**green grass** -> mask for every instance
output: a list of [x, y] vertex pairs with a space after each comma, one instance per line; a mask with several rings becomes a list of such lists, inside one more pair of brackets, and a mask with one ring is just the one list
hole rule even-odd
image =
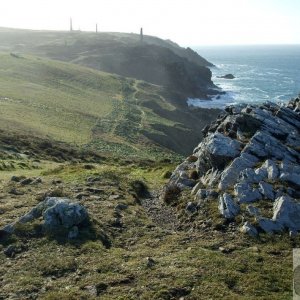
[[174, 108], [166, 99], [161, 96], [161, 87], [94, 70], [76, 65], [24, 55], [17, 57], [3, 53], [0, 56], [0, 106], [1, 110], [0, 123], [2, 129], [8, 132], [13, 131], [30, 135], [44, 137], [90, 148], [107, 153], [113, 153], [119, 156], [134, 156], [141, 155], [154, 157], [159, 153], [172, 154], [167, 150], [155, 145], [151, 139], [145, 137], [144, 133], [164, 134], [152, 127], [161, 124], [172, 129], [177, 123], [167, 118], [160, 116], [151, 109], [143, 106], [144, 103], [150, 100], [163, 110], [171, 112]]
[[[159, 189], [168, 179], [163, 178], [163, 173], [174, 168], [175, 163], [144, 160], [129, 161], [108, 159], [101, 164], [93, 164], [94, 168], [86, 168], [86, 164], [60, 164], [50, 170], [47, 165], [41, 165], [38, 176], [42, 176], [43, 183], [22, 188], [5, 178], [0, 182], [1, 194], [6, 196], [0, 199], [0, 209], [2, 214], [1, 225], [13, 221], [40, 201], [37, 195], [55, 187], [51, 182], [55, 179], [63, 180], [61, 186], [65, 194], [72, 198], [77, 194], [76, 189], [85, 188], [89, 178], [98, 178], [95, 187], [104, 189], [97, 199], [90, 197], [80, 200], [90, 214], [94, 232], [82, 232], [79, 240], [71, 241], [42, 234], [38, 230], [40, 221], [18, 228], [18, 233], [7, 240], [2, 240], [0, 245], [3, 249], [10, 244], [26, 245], [26, 250], [9, 259], [0, 250], [0, 276], [2, 284], [0, 295], [4, 297], [16, 295], [25, 299], [38, 294], [40, 299], [94, 299], [92, 288], [98, 293], [98, 299], [178, 299], [182, 297], [186, 299], [285, 299], [291, 298], [292, 266], [292, 248], [299, 246], [299, 238], [292, 240], [285, 234], [272, 236], [262, 235], [258, 241], [239, 234], [225, 233], [211, 229], [205, 232], [200, 229], [192, 230], [188, 228], [174, 232], [156, 226], [144, 209], [133, 197], [132, 182], [139, 180], [144, 182], [151, 191]], [[114, 227], [115, 212], [114, 207], [120, 202], [128, 205], [127, 209], [121, 212], [123, 227]], [[6, 193], [14, 185], [23, 191], [24, 195], [13, 197]], [[103, 233], [107, 236], [111, 244], [109, 248], [102, 243]], [[155, 262], [153, 266], [147, 266], [147, 257], [151, 257]], [[229, 253], [219, 252], [219, 247], [231, 249]], [[119, 195], [120, 199], [109, 199], [110, 195]], [[208, 212], [207, 218], [215, 218]]]
[[13, 129], [17, 128], [28, 132], [32, 132], [40, 134], [46, 134], [55, 139], [80, 144], [90, 141], [91, 137], [91, 129], [100, 117], [104, 116], [111, 111], [112, 107], [111, 103], [113, 99], [120, 97], [121, 90], [120, 81], [113, 76], [78, 66], [35, 58], [27, 56], [20, 58], [13, 57], [8, 54], [0, 54], [0, 82], [1, 86], [0, 95], [0, 104], [2, 113], [0, 121], [2, 128], [9, 129]]

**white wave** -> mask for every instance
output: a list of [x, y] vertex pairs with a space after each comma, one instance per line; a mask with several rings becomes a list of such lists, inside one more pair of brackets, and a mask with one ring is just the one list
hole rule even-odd
[[235, 102], [234, 95], [236, 95], [232, 92], [227, 92], [225, 93], [227, 94], [214, 96], [211, 100], [194, 98], [188, 98], [187, 102], [188, 106], [194, 107], [209, 108], [217, 108], [221, 109], [226, 107], [228, 105], [238, 104], [236, 100]]

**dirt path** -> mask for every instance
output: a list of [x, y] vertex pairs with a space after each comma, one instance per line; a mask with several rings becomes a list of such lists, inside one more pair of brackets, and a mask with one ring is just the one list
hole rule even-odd
[[179, 226], [179, 222], [177, 218], [176, 213], [172, 207], [166, 206], [159, 198], [158, 193], [157, 191], [150, 193], [150, 197], [142, 199], [141, 198], [141, 203], [148, 215], [152, 220], [155, 224], [163, 229], [171, 231], [177, 231]]

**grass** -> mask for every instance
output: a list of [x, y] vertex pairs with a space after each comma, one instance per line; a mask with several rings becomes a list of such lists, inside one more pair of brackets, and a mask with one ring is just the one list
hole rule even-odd
[[[87, 143], [90, 139], [91, 130], [98, 118], [105, 115], [111, 111], [111, 103], [112, 99], [118, 97], [118, 92], [121, 88], [119, 80], [110, 75], [90, 70], [82, 67], [40, 59], [28, 56], [21, 58], [16, 58], [6, 54], [0, 54], [0, 65], [1, 99], [0, 103], [3, 114], [1, 118], [2, 128], [8, 129], [21, 128], [29, 132], [33, 132], [48, 135], [55, 139], [80, 144]], [[4, 125], [8, 119], [10, 121], [6, 126]]]
[[[188, 299], [288, 299], [291, 295], [292, 269], [292, 248], [299, 246], [299, 238], [292, 240], [285, 234], [272, 236], [262, 235], [258, 241], [238, 234], [218, 232], [212, 228], [207, 231], [186, 229], [173, 232], [157, 226], [139, 203], [135, 201], [131, 184], [137, 180], [144, 182], [150, 190], [158, 189], [167, 181], [163, 177], [163, 172], [174, 168], [174, 163], [143, 161], [128, 164], [111, 160], [98, 164], [93, 164], [95, 168], [86, 168], [84, 163], [71, 164], [66, 163], [48, 172], [46, 166], [40, 169], [43, 183], [38, 186], [23, 187], [24, 195], [13, 197], [7, 195], [7, 190], [15, 185], [19, 189], [19, 185], [2, 178], [1, 193], [7, 196], [1, 200], [2, 224], [12, 221], [38, 203], [36, 194], [53, 188], [52, 181], [59, 178], [62, 182], [60, 185], [71, 198], [75, 197], [78, 189], [85, 189], [90, 178], [95, 178], [94, 186], [103, 189], [103, 193], [97, 199], [90, 195], [79, 201], [88, 209], [94, 229], [95, 234], [85, 233], [76, 241], [72, 242], [64, 239], [48, 237], [38, 232], [38, 222], [30, 226], [19, 228], [19, 235], [12, 236], [9, 240], [1, 240], [0, 248], [4, 249], [10, 244], [26, 245], [24, 251], [9, 259], [0, 251], [0, 276], [2, 284], [0, 295], [4, 297], [16, 295], [24, 300], [30, 297], [42, 299], [89, 299], [93, 298], [106, 299], [177, 299], [181, 297]], [[127, 204], [128, 208], [121, 212], [122, 227], [115, 227], [114, 223], [115, 213], [114, 206], [121, 202]], [[109, 248], [103, 242], [103, 233], [110, 242]], [[231, 250], [227, 253], [219, 252], [219, 246]], [[148, 266], [147, 261], [148, 256], [154, 260], [153, 265]], [[120, 195], [116, 198], [110, 198], [109, 195]]]

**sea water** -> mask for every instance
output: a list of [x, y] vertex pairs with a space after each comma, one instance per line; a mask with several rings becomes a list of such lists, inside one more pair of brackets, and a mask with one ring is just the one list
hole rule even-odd
[[[219, 98], [215, 97], [210, 101], [204, 101], [200, 99], [188, 99], [188, 104], [196, 106], [212, 108], [222, 108], [230, 104], [245, 103], [249, 104], [260, 103], [267, 101], [280, 102], [285, 102], [296, 96], [300, 93], [300, 45], [270, 45], [266, 46], [233, 46], [193, 47], [199, 54], [215, 65], [215, 67], [211, 67], [213, 81], [220, 89], [227, 93]], [[236, 79], [229, 79], [217, 78], [230, 73], [234, 75]]]

